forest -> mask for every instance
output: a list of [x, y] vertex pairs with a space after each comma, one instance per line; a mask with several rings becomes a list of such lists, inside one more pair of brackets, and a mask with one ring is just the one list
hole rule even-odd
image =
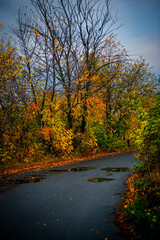
[[37, 162], [47, 155], [60, 158], [68, 156], [83, 156], [98, 153], [122, 151], [136, 148], [147, 163], [149, 167], [158, 164], [160, 135], [158, 131], [159, 127], [159, 80], [143, 58], [133, 59], [127, 52], [125, 48], [117, 38], [115, 31], [115, 26], [118, 20], [116, 15], [112, 17], [109, 0], [105, 0], [105, 7], [99, 0], [89, 1], [78, 0], [74, 1], [66, 0], [51, 1], [37, 0], [31, 0], [34, 10], [24, 7], [20, 8], [17, 15], [16, 24], [12, 28], [12, 35], [4, 33], [5, 27], [1, 23], [0, 28], [1, 39], [0, 44], [0, 158], [1, 165], [17, 162], [24, 163], [31, 162]]

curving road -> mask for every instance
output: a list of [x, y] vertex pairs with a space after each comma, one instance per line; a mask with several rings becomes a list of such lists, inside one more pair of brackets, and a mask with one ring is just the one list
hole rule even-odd
[[[115, 209], [116, 210], [121, 199], [122, 194], [125, 190], [124, 182], [131, 172], [110, 172], [101, 169], [109, 167], [119, 168], [122, 167], [132, 167], [135, 162], [134, 153], [124, 153], [96, 159], [95, 159], [61, 167], [58, 167], [38, 172], [28, 172], [19, 176], [14, 176], [7, 178], [2, 178], [0, 186], [0, 233], [1, 239], [12, 240], [105, 240], [106, 237], [109, 240], [121, 240], [124, 238], [120, 234], [119, 229], [113, 223]], [[96, 178], [103, 181], [98, 183]], [[16, 184], [24, 182], [26, 184]]]

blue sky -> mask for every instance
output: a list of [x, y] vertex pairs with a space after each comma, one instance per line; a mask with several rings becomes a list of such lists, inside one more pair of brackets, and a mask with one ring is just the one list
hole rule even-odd
[[[113, 12], [118, 11], [118, 16], [119, 20], [118, 23], [124, 25], [120, 29], [116, 30], [117, 35], [117, 39], [120, 40], [131, 56], [134, 56], [134, 58], [138, 58], [141, 54], [152, 67], [153, 65], [153, 70], [157, 75], [160, 74], [160, 0], [111, 0], [111, 4]], [[28, 5], [30, 2], [30, 0], [0, 0], [0, 23], [6, 25], [10, 23], [14, 22], [15, 16], [17, 12], [20, 5]]]
[[135, 55], [135, 57], [142, 55], [150, 65], [154, 67], [153, 70], [157, 75], [160, 74], [160, 0], [112, 0], [112, 5], [114, 10], [118, 9], [119, 23], [124, 24], [117, 32], [117, 37], [124, 45], [131, 55]]

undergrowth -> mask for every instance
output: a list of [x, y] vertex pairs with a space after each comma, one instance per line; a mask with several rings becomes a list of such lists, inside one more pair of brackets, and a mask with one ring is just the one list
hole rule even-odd
[[142, 239], [143, 240], [155, 240], [160, 233], [160, 176], [157, 171], [152, 172], [152, 174], [148, 174], [146, 171], [137, 171], [130, 176], [126, 182], [127, 186], [127, 191], [124, 195], [122, 204], [120, 208], [120, 211], [116, 213], [116, 218], [115, 222], [119, 225], [122, 231], [125, 235], [127, 239], [134, 240]]

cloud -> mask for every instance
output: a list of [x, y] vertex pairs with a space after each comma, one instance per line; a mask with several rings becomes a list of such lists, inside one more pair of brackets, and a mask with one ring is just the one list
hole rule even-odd
[[150, 39], [146, 36], [142, 36], [140, 37], [134, 38], [129, 40], [127, 45], [127, 49], [131, 55], [133, 54], [135, 58], [136, 58], [141, 55], [143, 56], [150, 65], [151, 66], [153, 66], [153, 70], [156, 74], [160, 74], [160, 43], [158, 39]]

